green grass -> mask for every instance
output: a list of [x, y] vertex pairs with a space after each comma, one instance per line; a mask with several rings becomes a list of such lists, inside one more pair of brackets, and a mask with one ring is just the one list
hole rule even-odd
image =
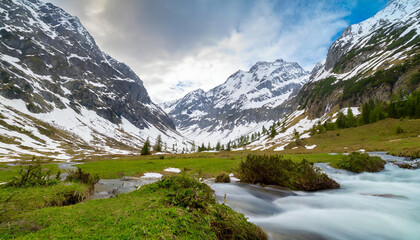
[[51, 186], [43, 186], [23, 188], [7, 187], [0, 187], [0, 228], [3, 229], [0, 233], [5, 230], [3, 228], [11, 222], [13, 222], [24, 214], [38, 209], [50, 206], [60, 206], [69, 204], [68, 200], [74, 196], [74, 200], [82, 201], [86, 199], [90, 196], [90, 188], [86, 185], [75, 183], [61, 183]]
[[[300, 147], [297, 149], [283, 151], [288, 154], [299, 153], [328, 153], [335, 152], [339, 153], [346, 152], [351, 152], [363, 149], [367, 151], [379, 151], [402, 152], [417, 148], [420, 144], [420, 119], [406, 119], [402, 120], [394, 119], [385, 119], [378, 122], [357, 127], [330, 131], [320, 134], [315, 135], [305, 140], [307, 145], [317, 145], [314, 149], [310, 150]], [[398, 125], [404, 129], [403, 133], [398, 134], [397, 131]]]
[[176, 158], [154, 159], [144, 158], [139, 156], [135, 158], [126, 158], [88, 162], [78, 166], [82, 169], [92, 174], [98, 174], [99, 177], [107, 179], [112, 178], [118, 178], [122, 176], [142, 176], [143, 173], [148, 172], [155, 172], [166, 173], [162, 171], [168, 167], [180, 168], [182, 170], [186, 170], [187, 174], [191, 175], [198, 174], [205, 176], [214, 176], [223, 171], [228, 171], [232, 172], [238, 166], [239, 158], [228, 159], [214, 158]]
[[173, 177], [144, 187], [129, 194], [122, 194], [110, 199], [92, 200], [85, 203], [62, 207], [48, 207], [28, 213], [17, 221], [11, 224], [11, 230], [7, 229], [2, 233], [4, 238], [31, 239], [79, 239], [83, 238], [100, 239], [224, 239], [228, 238], [237, 239], [266, 239], [265, 235], [260, 228], [248, 222], [243, 215], [235, 212], [227, 206], [216, 203], [208, 186], [197, 181], [183, 177]]
[[[165, 159], [159, 159], [156, 157], [148, 157], [140, 156], [123, 158], [108, 160], [100, 160], [87, 162], [78, 166], [85, 171], [94, 175], [97, 174], [101, 178], [106, 179], [119, 178], [123, 176], [141, 176], [146, 172], [157, 172], [166, 175], [172, 175], [163, 171], [165, 168], [172, 167], [179, 168], [188, 175], [193, 176], [198, 176], [206, 178], [215, 177], [223, 172], [228, 173], [235, 173], [241, 160], [250, 152], [245, 151], [240, 153], [236, 152], [224, 152], [210, 155], [206, 154], [194, 154], [192, 158], [188, 155], [174, 155], [170, 157], [165, 157]], [[286, 154], [284, 158], [289, 158], [295, 162], [299, 162], [305, 159], [312, 163], [317, 162], [329, 162], [338, 160], [341, 156], [332, 156], [325, 153], [318, 153], [314, 154]], [[258, 152], [258, 154], [264, 154], [264, 152]]]
[[[10, 180], [15, 176], [16, 176], [19, 170], [20, 166], [9, 166], [5, 163], [0, 163], [0, 183], [2, 182], [6, 182]], [[49, 163], [43, 165], [43, 168], [48, 168], [52, 170], [52, 174], [56, 174], [59, 170], [57, 164], [53, 164]], [[64, 172], [62, 169], [61, 172]]]

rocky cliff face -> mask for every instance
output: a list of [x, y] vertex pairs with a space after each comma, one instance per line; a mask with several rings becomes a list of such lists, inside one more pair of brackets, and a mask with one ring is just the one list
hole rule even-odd
[[226, 82], [206, 92], [200, 89], [192, 92], [180, 99], [162, 104], [161, 107], [174, 118], [178, 130], [187, 136], [200, 142], [214, 142], [219, 140], [226, 141], [233, 139], [255, 128], [272, 120], [281, 118], [284, 114], [289, 112], [290, 106], [282, 105], [284, 101], [294, 96], [308, 79], [309, 73], [307, 72], [296, 63], [291, 63], [280, 59], [273, 62], [258, 62], [248, 71], [238, 71], [229, 77]]
[[[104, 145], [117, 135], [127, 130], [115, 128], [97, 135], [98, 127], [93, 122], [98, 121], [106, 128], [106, 124], [116, 126], [123, 125], [128, 126], [137, 136], [129, 146], [138, 147], [147, 136], [155, 137], [159, 132], [168, 135], [180, 137], [175, 131], [175, 126], [171, 118], [150, 100], [149, 96], [140, 79], [128, 66], [114, 59], [99, 49], [94, 40], [77, 18], [70, 15], [61, 9], [49, 3], [44, 3], [37, 0], [8, 0], [0, 2], [0, 94], [3, 108], [16, 108], [18, 102], [22, 102], [23, 107], [14, 110], [21, 112], [25, 112], [35, 118], [43, 117], [48, 123], [53, 123], [78, 135], [86, 142], [96, 141], [100, 145]], [[61, 114], [67, 114], [67, 119], [62, 118]], [[85, 119], [89, 115], [91, 120]], [[119, 138], [112, 140], [119, 142]]]
[[297, 105], [307, 109], [312, 117], [318, 117], [338, 106], [343, 107], [347, 105], [357, 106], [371, 98], [377, 98], [381, 100], [389, 100], [391, 95], [403, 91], [410, 92], [418, 87], [418, 83], [411, 81], [412, 76], [418, 72], [419, 66], [418, 60], [420, 41], [420, 1], [402, 0], [391, 0], [385, 8], [370, 19], [348, 27], [343, 33], [330, 47], [326, 59], [322, 61], [313, 69], [309, 83], [299, 93]]

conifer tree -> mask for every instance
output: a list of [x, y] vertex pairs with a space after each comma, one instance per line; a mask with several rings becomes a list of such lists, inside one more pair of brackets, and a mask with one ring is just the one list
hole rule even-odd
[[267, 130], [264, 125], [262, 128], [262, 134], [264, 134], [268, 131]]
[[356, 125], [356, 118], [355, 118], [351, 108], [348, 108], [347, 114], [346, 119], [347, 117], [347, 127], [355, 127]]
[[270, 137], [273, 138], [277, 135], [276, 126], [275, 128], [276, 124], [273, 124], [270, 129]]
[[155, 145], [153, 146], [153, 150], [159, 152], [163, 151], [162, 150], [162, 142], [161, 135], [157, 135], [159, 136], [157, 137]]
[[220, 151], [221, 150], [221, 146], [220, 142], [221, 141], [217, 142], [216, 149], [216, 151]]
[[339, 112], [336, 122], [337, 126], [337, 127], [341, 129], [342, 128], [346, 128], [346, 117], [342, 111]]
[[150, 142], [148, 137], [144, 144], [141, 150], [141, 155], [150, 155]]

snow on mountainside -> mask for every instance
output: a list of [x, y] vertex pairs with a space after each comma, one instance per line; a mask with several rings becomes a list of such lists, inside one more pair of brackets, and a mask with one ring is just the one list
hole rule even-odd
[[189, 93], [181, 99], [161, 104], [162, 109], [174, 118], [177, 128], [183, 135], [200, 143], [215, 142], [219, 141], [226, 142], [246, 133], [262, 126], [262, 125], [271, 123], [274, 119], [278, 119], [288, 112], [289, 106], [282, 105], [286, 100], [295, 95], [308, 79], [309, 73], [307, 72], [296, 63], [291, 63], [280, 59], [273, 62], [258, 62], [247, 72], [239, 70], [228, 78], [226, 82], [206, 92], [200, 89]]
[[296, 98], [295, 108], [299, 106], [305, 108], [311, 117], [319, 117], [337, 107], [352, 106], [359, 106], [371, 98], [388, 101], [392, 95], [401, 92], [410, 92], [416, 89], [416, 84], [411, 83], [410, 80], [420, 67], [417, 60], [420, 55], [420, 0], [394, 0], [389, 2], [385, 8], [372, 17], [360, 23], [349, 26], [342, 34], [330, 47], [326, 59], [317, 64], [311, 73], [310, 81], [301, 90]]
[[368, 75], [377, 70], [388, 68], [400, 60], [408, 58], [416, 52], [412, 50], [417, 48], [420, 43], [420, 0], [391, 0], [385, 8], [372, 17], [360, 23], [349, 26], [335, 42], [330, 47], [326, 60], [323, 60], [312, 72], [311, 81], [317, 81], [332, 76], [346, 80], [359, 75]]
[[[301, 138], [309, 137], [309, 130], [316, 123], [336, 119], [338, 110], [346, 114], [346, 107], [351, 106], [355, 115], [359, 113], [359, 107], [370, 99], [377, 99], [381, 101], [390, 101], [392, 94], [410, 93], [420, 88], [420, 82], [416, 81], [420, 68], [420, 0], [391, 0], [386, 7], [374, 16], [360, 23], [349, 26], [343, 33], [331, 46], [325, 59], [317, 64], [312, 71], [309, 82], [303, 86], [296, 97], [292, 99], [294, 112], [279, 121], [286, 123], [284, 128], [276, 126], [278, 134], [272, 139], [266, 135], [248, 145], [246, 149], [257, 150], [263, 150], [270, 149], [276, 151], [282, 151], [290, 143], [294, 141], [294, 130], [301, 134]], [[311, 149], [317, 146], [304, 146]]]
[[150, 100], [147, 92], [138, 76], [126, 65], [114, 59], [100, 50], [93, 39], [77, 18], [70, 15], [54, 5], [36, 0], [11, 0], [0, 2], [0, 156], [47, 155], [57, 159], [65, 159], [75, 155], [97, 154], [138, 152], [143, 142], [150, 136], [152, 142], [160, 133], [172, 150], [172, 144], [176, 144], [177, 148], [187, 146], [187, 142], [176, 130], [172, 119]]

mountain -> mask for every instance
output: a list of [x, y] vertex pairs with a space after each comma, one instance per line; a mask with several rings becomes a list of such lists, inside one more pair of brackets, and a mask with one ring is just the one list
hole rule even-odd
[[299, 64], [279, 59], [273, 62], [258, 62], [247, 71], [240, 70], [233, 74], [222, 84], [206, 92], [200, 89], [189, 93], [182, 98], [174, 101], [164, 103], [160, 105], [175, 121], [176, 126], [179, 131], [187, 137], [200, 143], [215, 142], [219, 141], [226, 142], [242, 135], [274, 120], [281, 118], [284, 114], [289, 112], [290, 106], [284, 105], [284, 101], [296, 95], [297, 93], [309, 77], [309, 73], [299, 66]]
[[[309, 130], [315, 124], [329, 120], [335, 121], [339, 111], [346, 113], [349, 106], [355, 115], [360, 114], [360, 106], [370, 100], [389, 101], [393, 99], [403, 99], [406, 94], [420, 89], [420, 1], [402, 0], [391, 0], [386, 7], [374, 16], [360, 23], [349, 26], [336, 41], [332, 43], [325, 59], [317, 64], [311, 72], [310, 79], [302, 88], [296, 96], [287, 102], [293, 106], [291, 114], [281, 120], [285, 123], [285, 130], [278, 126], [277, 130], [278, 134], [273, 138], [266, 136], [250, 144], [247, 148], [255, 150], [263, 150], [272, 148], [276, 151], [281, 151], [290, 143], [294, 141], [295, 131], [300, 133], [301, 138], [309, 138]], [[317, 146], [304, 146], [310, 149]]]
[[371, 98], [382, 100], [389, 100], [393, 94], [398, 94], [402, 91], [410, 92], [418, 88], [418, 81], [410, 81], [412, 75], [418, 73], [419, 69], [420, 25], [420, 0], [391, 0], [386, 7], [374, 16], [360, 23], [349, 26], [342, 34], [330, 47], [325, 60], [320, 62], [312, 71], [309, 83], [304, 87], [297, 98], [299, 100], [298, 105], [308, 110], [311, 116], [318, 117], [328, 112], [336, 106], [343, 107], [348, 105], [353, 106], [359, 106]]
[[163, 139], [171, 144], [186, 142], [175, 129], [175, 125], [170, 117], [152, 102], [140, 78], [126, 65], [116, 60], [99, 49], [93, 38], [83, 26], [77, 17], [72, 16], [54, 5], [36, 0], [0, 1], [0, 155], [42, 155], [51, 154], [56, 157], [60, 156], [66, 158], [78, 151], [81, 155], [92, 154], [137, 152], [147, 137], [153, 139], [162, 134]]

